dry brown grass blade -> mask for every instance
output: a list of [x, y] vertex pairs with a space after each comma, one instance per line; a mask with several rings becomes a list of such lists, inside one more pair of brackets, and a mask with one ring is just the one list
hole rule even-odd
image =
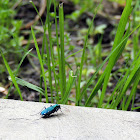
[[[22, 42], [22, 46], [27, 45], [28, 44], [28, 40], [23, 40]], [[41, 43], [43, 39], [42, 37], [37, 39], [36, 38], [37, 43]], [[31, 40], [30, 43], [33, 44], [34, 44], [34, 40]]]
[[18, 0], [20, 1], [16, 2], [12, 8], [12, 9], [16, 9], [18, 6], [22, 1], [23, 0]]

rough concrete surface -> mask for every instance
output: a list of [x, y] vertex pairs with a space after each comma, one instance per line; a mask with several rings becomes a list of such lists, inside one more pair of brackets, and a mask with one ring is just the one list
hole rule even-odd
[[49, 118], [41, 118], [38, 112], [45, 106], [49, 108], [50, 104], [31, 102], [20, 101], [12, 100], [8, 100], [0, 99], [0, 140], [47, 140], [45, 139], [52, 140], [140, 140], [140, 113], [136, 112], [129, 112], [123, 111], [111, 110], [92, 108], [79, 107], [69, 106], [65, 106], [65, 109], [61, 104], [61, 111], [63, 112], [59, 111]]

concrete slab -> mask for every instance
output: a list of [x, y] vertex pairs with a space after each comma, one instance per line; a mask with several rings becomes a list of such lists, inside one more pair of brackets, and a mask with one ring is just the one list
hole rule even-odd
[[131, 112], [111, 110], [92, 108], [79, 107], [69, 106], [64, 106], [67, 108], [63, 108], [64, 105], [61, 106], [63, 113], [59, 111], [49, 118], [43, 118], [37, 113], [45, 106], [49, 108], [50, 104], [31, 102], [8, 100], [0, 99], [0, 140], [47, 140], [45, 139], [52, 140], [140, 140], [140, 113], [136, 112]]

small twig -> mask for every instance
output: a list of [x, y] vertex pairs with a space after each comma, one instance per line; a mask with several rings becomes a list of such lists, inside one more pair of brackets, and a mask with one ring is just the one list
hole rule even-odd
[[[46, 0], [41, 0], [41, 2], [39, 10], [39, 15], [37, 14], [34, 20], [31, 21], [26, 24], [22, 27], [20, 28], [22, 29], [26, 28], [27, 29], [31, 27], [34, 23], [38, 21], [41, 16], [42, 16], [45, 10], [46, 6]], [[40, 14], [40, 17], [39, 16]]]
[[12, 8], [12, 9], [16, 9], [18, 6], [22, 1], [23, 0], [18, 0], [20, 1], [16, 2]]
[[[28, 40], [23, 40], [22, 43], [22, 45], [24, 45], [28, 44]], [[41, 38], [43, 37], [37, 39], [37, 43], [42, 42], [43, 39]], [[33, 44], [34, 44], [34, 40], [31, 40], [30, 43]]]

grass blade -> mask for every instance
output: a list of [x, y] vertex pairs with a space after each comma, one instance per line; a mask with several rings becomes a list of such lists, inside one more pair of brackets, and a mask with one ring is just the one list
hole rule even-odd
[[[50, 8], [48, 6], [51, 5], [51, 1], [50, 0], [46, 1], [49, 2], [47, 4], [47, 14], [48, 28], [49, 37], [50, 49], [51, 53], [52, 67], [53, 72], [54, 76], [56, 91], [56, 98], [58, 94], [58, 92], [57, 79], [55, 69], [55, 63], [53, 50], [52, 45], [52, 35], [51, 31], [50, 18]], [[53, 97], [53, 95], [52, 91], [53, 93], [52, 83], [50, 88], [51, 90], [52, 95], [51, 93], [52, 97]], [[53, 103], [53, 100], [52, 101]]]
[[[117, 46], [122, 39], [122, 38], [124, 34], [125, 28], [128, 21], [129, 16], [132, 11], [131, 4], [132, 0], [128, 1], [127, 2], [127, 3], [123, 11], [118, 27], [114, 42], [112, 50], [117, 47]], [[120, 51], [118, 47], [119, 54], [117, 53], [110, 57], [109, 62], [106, 68], [106, 73], [103, 86], [101, 97], [99, 101], [98, 107], [101, 107], [103, 102], [104, 97], [106, 90], [107, 86], [111, 71], [114, 65], [121, 54], [123, 50], [124, 46], [123, 48], [122, 46], [121, 51]]]
[[9, 65], [2, 52], [0, 48], [0, 50], [1, 54], [5, 65], [8, 71], [12, 81], [14, 83], [15, 87], [17, 90], [19, 94], [21, 101], [23, 101], [22, 95], [18, 85], [15, 79], [15, 77]]
[[[31, 48], [29, 51], [25, 53], [20, 62], [18, 65], [17, 69], [14, 75], [17, 76], [18, 70], [19, 72], [20, 67], [22, 64], [22, 63], [26, 57], [32, 50]], [[13, 85], [13, 83], [12, 83], [9, 88], [8, 93], [5, 97], [5, 99], [7, 99], [10, 93], [11, 89]]]
[[135, 110], [140, 109], [140, 107], [134, 107], [136, 108], [132, 108], [131, 110]]
[[[53, 92], [52, 79], [52, 75], [51, 60], [49, 47], [49, 43], [50, 43], [51, 54], [52, 56], [52, 42], [50, 24], [50, 10], [51, 0], [47, 0], [47, 18], [46, 22], [47, 20], [48, 30], [49, 38], [49, 42], [48, 44], [47, 38], [45, 38], [46, 42], [46, 46], [47, 56], [48, 65], [49, 75], [49, 83], [50, 85], [51, 99], [52, 104], [54, 102], [53, 99]], [[54, 67], [54, 64], [53, 65]]]
[[69, 74], [69, 79], [67, 83], [67, 86], [66, 91], [61, 101], [61, 104], [66, 104], [68, 100], [70, 93], [71, 90], [74, 83], [75, 83], [78, 72], [78, 71], [77, 69], [76, 74], [77, 75], [73, 76], [73, 71], [70, 71]]
[[[57, 16], [56, 13], [57, 15], [56, 8], [56, 0], [53, 0], [54, 8], [55, 17], [55, 21], [56, 35], [57, 49], [58, 60], [59, 68], [59, 73], [58, 74], [60, 78], [61, 76], [61, 72], [62, 74], [61, 69], [61, 63], [60, 52], [59, 43], [58, 30], [57, 20]], [[59, 100], [59, 96], [58, 93], [56, 96], [57, 100], [56, 98], [57, 102]], [[59, 78], [58, 81], [59, 85], [61, 88], [62, 89], [61, 85], [59, 81]], [[62, 92], [62, 91], [61, 90], [61, 92]]]
[[64, 48], [64, 16], [63, 7], [63, 3], [59, 5], [59, 21], [60, 35], [60, 39], [61, 53], [61, 66], [60, 64], [61, 68], [61, 72], [60, 77], [61, 75], [60, 79], [61, 83], [61, 88], [60, 86], [61, 90], [61, 96], [63, 97], [64, 94], [66, 89], [66, 78], [65, 67], [65, 63]]
[[140, 67], [137, 71], [136, 75], [135, 76], [135, 77], [131, 91], [127, 101], [126, 102], [124, 109], [125, 110], [127, 110], [129, 106], [132, 99], [133, 95], [135, 95], [136, 89], [138, 84], [140, 80]]
[[41, 88], [26, 81], [17, 77], [15, 77], [16, 82], [20, 85], [25, 86], [38, 92], [45, 96], [44, 92], [46, 92]]
[[40, 19], [42, 25], [43, 27], [43, 22], [39, 13], [34, 3], [32, 2], [34, 1], [30, 1], [30, 2], [33, 6], [37, 13]]
[[46, 103], [48, 103], [48, 98], [47, 87], [45, 73], [44, 68], [42, 60], [38, 46], [34, 32], [33, 28], [32, 27], [31, 25], [31, 29], [33, 37], [35, 44], [36, 49], [38, 57], [41, 67], [42, 74], [44, 82], [45, 88], [45, 93]]
[[[32, 1], [30, 1], [37, 13], [39, 17], [44, 30], [43, 36], [43, 40], [41, 54], [41, 58], [43, 59], [44, 52], [45, 44], [46, 33], [46, 29], [47, 19], [45, 22], [45, 27], [44, 25], [40, 15], [35, 5]], [[40, 79], [40, 87], [42, 88], [43, 79], [42, 74], [41, 67], [40, 70], [40, 76], [41, 74]], [[40, 92], [39, 99], [40, 103], [42, 99], [42, 95]]]

